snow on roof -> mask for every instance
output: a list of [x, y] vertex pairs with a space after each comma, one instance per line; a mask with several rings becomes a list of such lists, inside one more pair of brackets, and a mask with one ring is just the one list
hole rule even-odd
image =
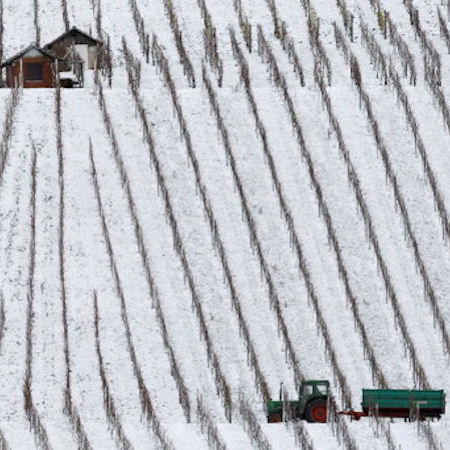
[[46, 50], [34, 44], [32, 44], [20, 52], [3, 62], [0, 67], [4, 67], [10, 65], [16, 60], [22, 57], [32, 50], [35, 50], [46, 56], [51, 57], [49, 58], [55, 59], [56, 57], [48, 50]]
[[96, 39], [84, 32], [75, 27], [72, 27], [72, 28], [61, 35], [49, 43], [45, 45], [45, 48], [49, 48], [59, 41], [63, 40], [68, 37], [74, 37], [78, 35], [89, 41], [93, 44], [102, 44], [102, 42]]

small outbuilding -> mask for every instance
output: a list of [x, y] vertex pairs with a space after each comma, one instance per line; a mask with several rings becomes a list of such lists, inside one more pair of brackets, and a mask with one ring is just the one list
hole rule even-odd
[[[97, 40], [91, 36], [74, 27], [69, 30], [45, 46], [44, 49], [53, 53], [60, 61], [66, 61], [68, 65], [75, 61], [82, 61], [84, 70], [95, 70], [98, 66], [98, 48], [102, 45], [101, 41]], [[69, 68], [67, 67], [63, 67], [62, 71]]]
[[12, 88], [21, 85], [23, 82], [23, 87], [28, 88], [51, 88], [55, 86], [56, 58], [52, 53], [35, 45], [31, 45], [1, 64], [1, 70], [6, 69], [6, 86]]

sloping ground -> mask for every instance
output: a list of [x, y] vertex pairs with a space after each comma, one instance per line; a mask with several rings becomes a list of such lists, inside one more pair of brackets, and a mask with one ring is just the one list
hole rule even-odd
[[[3, 0], [3, 52], [8, 57], [39, 35], [43, 44], [63, 30], [65, 21], [101, 36], [111, 46], [113, 67], [110, 89], [107, 76], [89, 76], [84, 90], [0, 92], [2, 155], [0, 195], [0, 337], [0, 438], [10, 449], [129, 448], [327, 449], [444, 448], [450, 436], [447, 419], [426, 424], [334, 418], [327, 424], [266, 424], [264, 399], [278, 396], [280, 381], [291, 398], [296, 396], [296, 384], [303, 378], [330, 379], [337, 409], [359, 409], [362, 388], [373, 387], [450, 389], [448, 374], [450, 308], [448, 304], [450, 184], [448, 180], [450, 128], [445, 121], [449, 56], [444, 34], [450, 18], [446, 8], [429, 1], [392, 4], [386, 1], [264, 0], [221, 1], [147, 0], [47, 0], [15, 2]], [[405, 74], [405, 53], [412, 55]]]

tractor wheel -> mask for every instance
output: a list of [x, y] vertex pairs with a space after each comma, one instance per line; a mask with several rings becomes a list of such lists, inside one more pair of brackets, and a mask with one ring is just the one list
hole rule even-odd
[[273, 413], [268, 415], [268, 423], [278, 423], [282, 422], [282, 418], [281, 413]]
[[305, 417], [308, 422], [313, 423], [325, 423], [327, 419], [327, 401], [323, 399], [317, 399], [311, 401], [307, 406], [305, 413]]

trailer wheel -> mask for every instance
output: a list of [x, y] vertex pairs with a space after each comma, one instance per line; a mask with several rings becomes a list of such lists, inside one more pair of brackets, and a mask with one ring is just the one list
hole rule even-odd
[[268, 419], [268, 423], [278, 423], [282, 422], [282, 418], [281, 413], [271, 413], [273, 414], [269, 414], [267, 418]]
[[327, 419], [327, 401], [323, 399], [317, 399], [311, 401], [308, 405], [306, 409], [305, 416], [306, 420], [311, 423], [325, 423]]

